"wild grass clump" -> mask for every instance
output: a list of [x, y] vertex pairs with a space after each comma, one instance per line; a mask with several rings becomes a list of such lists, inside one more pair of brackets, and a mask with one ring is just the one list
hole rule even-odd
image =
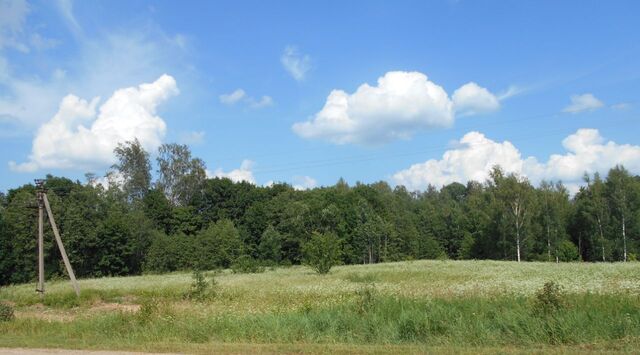
[[375, 273], [374, 273], [368, 272], [370, 273], [349, 273], [343, 277], [345, 280], [356, 283], [366, 283], [368, 284], [376, 282], [380, 280], [379, 276]]
[[4, 322], [13, 320], [15, 317], [14, 311], [13, 307], [9, 304], [4, 302], [0, 302], [0, 322]]
[[369, 284], [357, 290], [356, 293], [355, 309], [358, 314], [362, 315], [370, 312], [376, 303], [378, 294], [373, 284]]

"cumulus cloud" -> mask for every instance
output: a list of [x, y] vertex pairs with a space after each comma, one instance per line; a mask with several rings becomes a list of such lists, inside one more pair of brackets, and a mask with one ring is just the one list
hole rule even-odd
[[182, 74], [185, 67], [185, 51], [174, 38], [153, 27], [146, 27], [142, 30], [134, 29], [110, 32], [103, 35], [78, 42], [78, 50], [72, 53], [75, 58], [73, 62], [52, 63], [50, 75], [18, 72], [12, 70], [12, 63], [0, 58], [0, 82], [3, 86], [3, 93], [0, 97], [0, 123], [14, 128], [25, 129], [35, 129], [55, 114], [62, 99], [68, 93], [82, 93], [86, 97], [109, 97], [115, 88], [129, 87], [154, 79], [167, 72]]
[[304, 55], [300, 53], [296, 47], [292, 46], [287, 46], [284, 51], [281, 57], [281, 62], [286, 71], [292, 76], [295, 80], [300, 81], [304, 80], [306, 74], [311, 68], [311, 59], [308, 55]]
[[220, 102], [224, 104], [232, 105], [235, 104], [247, 96], [244, 90], [240, 89], [236, 89], [236, 90], [228, 94], [223, 94], [219, 96]]
[[495, 165], [500, 165], [508, 172], [522, 172], [523, 161], [517, 148], [507, 141], [501, 143], [490, 140], [481, 133], [473, 131], [466, 134], [461, 139], [457, 148], [446, 151], [440, 160], [432, 159], [425, 162], [413, 165], [407, 169], [400, 171], [393, 175], [393, 180], [398, 184], [404, 185], [408, 188], [414, 190], [424, 189], [429, 185], [440, 186], [455, 182], [465, 182], [470, 180], [485, 181], [490, 170]]
[[512, 143], [505, 141], [501, 143], [492, 140], [478, 132], [470, 132], [463, 136], [458, 147], [445, 152], [441, 159], [432, 159], [425, 162], [413, 165], [407, 169], [395, 173], [392, 178], [396, 184], [403, 185], [412, 190], [424, 190], [428, 185], [441, 186], [455, 181], [464, 183], [471, 180], [482, 181], [487, 180], [490, 169], [495, 165], [500, 165], [506, 172], [520, 174], [537, 183], [544, 179], [549, 180], [561, 180], [569, 185], [577, 186], [585, 172], [591, 174], [598, 172], [604, 173], [617, 164], [622, 164], [633, 173], [640, 173], [640, 145], [618, 144], [612, 141], [605, 141], [597, 129], [580, 129], [564, 139], [562, 144], [566, 151], [564, 154], [552, 154], [546, 162], [540, 162], [534, 157], [523, 158], [520, 152]]
[[317, 181], [311, 177], [307, 176], [294, 176], [292, 180], [292, 185], [294, 189], [299, 190], [304, 190], [313, 189], [313, 188], [317, 187]]
[[117, 90], [109, 99], [96, 110], [100, 98], [88, 101], [73, 95], [68, 95], [63, 99], [55, 116], [39, 128], [33, 142], [32, 151], [27, 162], [19, 164], [10, 161], [10, 168], [15, 171], [34, 171], [45, 168], [70, 169], [88, 169], [107, 166], [114, 162], [113, 150], [119, 143], [137, 138], [146, 150], [153, 151], [160, 145], [166, 130], [165, 122], [156, 113], [157, 106], [173, 95], [179, 94], [175, 79], [168, 75], [163, 75], [154, 82]]
[[454, 107], [457, 113], [465, 115], [470, 115], [487, 113], [495, 111], [499, 109], [500, 105], [498, 98], [487, 90], [486, 88], [481, 87], [474, 82], [470, 82], [455, 90], [452, 96]]
[[227, 105], [234, 105], [241, 102], [252, 108], [261, 108], [273, 105], [273, 99], [269, 96], [263, 96], [259, 99], [257, 99], [247, 95], [243, 89], [238, 89], [228, 94], [224, 94], [219, 96], [220, 102]]
[[354, 143], [359, 144], [380, 144], [396, 139], [409, 139], [417, 130], [448, 127], [454, 123], [456, 111], [469, 115], [489, 112], [499, 109], [499, 100], [487, 90], [474, 83], [466, 84], [454, 92], [454, 100], [450, 99], [445, 89], [429, 80], [425, 74], [418, 72], [409, 72], [396, 71], [387, 73], [378, 79], [376, 87], [364, 83], [354, 93], [350, 94], [342, 90], [334, 90], [330, 93], [322, 110], [308, 121], [295, 123], [292, 128], [295, 133], [304, 138], [311, 139], [324, 139], [336, 144]]
[[564, 108], [563, 111], [564, 112], [575, 114], [580, 112], [589, 111], [593, 111], [600, 108], [604, 105], [603, 102], [598, 99], [591, 93], [587, 93], [580, 95], [572, 95], [570, 99], [571, 99], [571, 104]]
[[250, 160], [246, 159], [243, 160], [239, 169], [235, 169], [228, 172], [224, 172], [221, 168], [217, 169], [213, 172], [207, 171], [207, 176], [211, 178], [213, 177], [222, 178], [228, 178], [234, 182], [239, 182], [244, 181], [248, 182], [252, 184], [256, 184], [255, 178], [253, 174], [253, 168], [254, 162]]
[[269, 96], [264, 95], [259, 99], [257, 99], [249, 98], [248, 103], [250, 107], [255, 108], [260, 108], [267, 107], [273, 105], [273, 99]]

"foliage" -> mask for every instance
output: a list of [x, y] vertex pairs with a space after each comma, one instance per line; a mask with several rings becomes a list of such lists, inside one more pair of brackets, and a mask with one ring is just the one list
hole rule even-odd
[[319, 233], [315, 232], [310, 239], [303, 247], [304, 258], [304, 262], [315, 270], [319, 274], [327, 274], [333, 266], [339, 264], [341, 249], [340, 242], [334, 233]]
[[162, 144], [159, 149], [157, 160], [159, 177], [157, 183], [157, 187], [164, 192], [170, 202], [176, 206], [183, 206], [188, 204], [198, 193], [206, 177], [205, 171], [206, 167], [203, 161], [198, 158], [192, 158], [190, 149], [186, 145], [172, 144]]
[[115, 164], [111, 167], [120, 174], [118, 175], [123, 179], [122, 190], [130, 201], [141, 200], [149, 190], [151, 185], [151, 165], [149, 159], [149, 155], [144, 149], [137, 138], [132, 141], [118, 144], [114, 151], [118, 163]]
[[13, 307], [9, 304], [4, 302], [0, 302], [0, 322], [4, 322], [13, 320], [15, 317], [14, 311]]
[[198, 269], [193, 271], [192, 277], [193, 281], [189, 290], [185, 295], [185, 298], [192, 300], [201, 301], [207, 300], [215, 297], [217, 284], [216, 280], [212, 277], [210, 281], [207, 280], [203, 272]]
[[557, 247], [557, 252], [558, 260], [565, 262], [574, 261], [578, 261], [580, 256], [577, 247], [571, 241], [567, 240], [563, 240]]
[[235, 260], [231, 265], [231, 268], [234, 273], [261, 273], [265, 271], [265, 267], [262, 265], [255, 259], [247, 255], [242, 255]]
[[[573, 197], [560, 182], [542, 182], [537, 188], [524, 178], [495, 167], [486, 182], [453, 183], [412, 193], [402, 186], [391, 187], [385, 182], [349, 185], [342, 179], [333, 186], [299, 191], [284, 183], [265, 187], [223, 178], [206, 178], [204, 162], [192, 156], [188, 146], [173, 144], [162, 145], [157, 155], [158, 180], [150, 181], [148, 156], [137, 140], [119, 144], [115, 152], [118, 159], [111, 174], [124, 177], [108, 186], [98, 185], [96, 175], [88, 174], [89, 184], [49, 175], [45, 181], [50, 202], [71, 262], [78, 277], [133, 275], [144, 272], [164, 272], [197, 268], [204, 270], [230, 267], [243, 254], [235, 270], [243, 269], [255, 260], [256, 265], [297, 265], [307, 262], [317, 233], [334, 235], [337, 246], [329, 264], [356, 264], [425, 259], [477, 259], [559, 261], [633, 261], [640, 251], [640, 177], [631, 175], [622, 165], [612, 168], [606, 176], [585, 176], [585, 184]], [[0, 194], [0, 285], [33, 281], [36, 276], [36, 231], [35, 186], [27, 184]], [[65, 272], [49, 224], [45, 222], [45, 267], [47, 279], [64, 276]]]
[[243, 254], [243, 245], [238, 231], [230, 220], [221, 220], [198, 233], [194, 239], [193, 243], [195, 246], [193, 257], [195, 267], [205, 270], [219, 268], [228, 268], [239, 256]]
[[565, 297], [562, 291], [562, 287], [558, 284], [552, 281], [550, 281], [545, 283], [543, 287], [536, 293], [533, 307], [534, 313], [545, 315], [550, 315], [566, 307]]

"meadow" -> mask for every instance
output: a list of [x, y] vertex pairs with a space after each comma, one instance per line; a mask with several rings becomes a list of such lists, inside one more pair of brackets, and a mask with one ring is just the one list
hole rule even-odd
[[[640, 348], [640, 263], [555, 263], [488, 261], [444, 261], [418, 261], [334, 267], [328, 275], [322, 276], [303, 266], [269, 268], [264, 273], [234, 274], [229, 270], [204, 272], [205, 284], [195, 286], [192, 272], [80, 280], [81, 298], [77, 299], [67, 280], [48, 282], [44, 301], [40, 300], [33, 283], [0, 288], [0, 299], [15, 307], [15, 320], [0, 323], [0, 347], [41, 347], [186, 352], [313, 352], [387, 353], [452, 352], [572, 352], [633, 351]], [[541, 291], [548, 281], [560, 288], [549, 296]]]

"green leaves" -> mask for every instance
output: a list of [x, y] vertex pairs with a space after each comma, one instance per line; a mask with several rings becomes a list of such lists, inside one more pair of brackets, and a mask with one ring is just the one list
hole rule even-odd
[[303, 245], [304, 263], [311, 267], [319, 274], [327, 274], [333, 266], [338, 264], [340, 260], [341, 250], [341, 244], [335, 234], [331, 233], [321, 233], [314, 232], [310, 240]]

